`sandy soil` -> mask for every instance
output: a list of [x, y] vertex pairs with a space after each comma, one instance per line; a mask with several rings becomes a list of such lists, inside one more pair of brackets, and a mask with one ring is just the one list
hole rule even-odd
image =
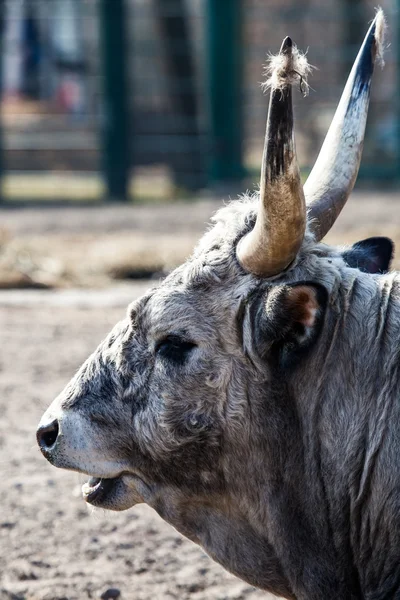
[[204, 230], [211, 215], [220, 204], [212, 201], [197, 202], [155, 206], [131, 206], [115, 205], [79, 207], [73, 206], [55, 206], [42, 209], [35, 207], [20, 209], [10, 208], [1, 210], [0, 231], [0, 288], [31, 287], [107, 287], [115, 280], [128, 278], [157, 277], [183, 262]]
[[[10, 208], [0, 210], [0, 288], [31, 287], [107, 287], [117, 280], [159, 276], [182, 262], [191, 252], [194, 245], [206, 227], [210, 216], [222, 205], [218, 199], [154, 206], [129, 206], [113, 205], [80, 207], [74, 206]], [[400, 245], [400, 220], [396, 218], [400, 211], [400, 205], [397, 194], [358, 193], [354, 195], [328, 238], [332, 243], [349, 243], [373, 235], [389, 235]]]
[[[192, 600], [259, 599], [268, 597], [228, 574], [144, 506], [120, 514], [89, 511], [80, 496], [81, 479], [78, 475], [53, 469], [41, 456], [35, 444], [35, 429], [43, 411], [64, 386], [76, 369], [124, 312], [126, 303], [144, 290], [147, 283], [94, 292], [65, 290], [60, 292], [10, 291], [0, 293], [0, 508], [0, 600], [81, 600], [100, 597], [108, 588], [118, 588], [121, 600], [188, 599]], [[100, 209], [46, 209], [0, 210], [0, 221], [15, 240], [36, 236], [45, 245], [52, 234], [56, 239], [79, 240], [81, 234], [97, 242], [138, 233], [150, 239], [154, 248], [160, 235], [169, 236], [171, 247], [183, 235], [192, 236], [194, 243], [216, 205], [212, 203], [200, 203], [196, 205], [158, 209], [111, 207]], [[400, 242], [400, 203], [395, 195], [380, 196], [372, 195], [357, 195], [330, 236], [331, 242], [348, 243], [369, 235], [391, 235]]]

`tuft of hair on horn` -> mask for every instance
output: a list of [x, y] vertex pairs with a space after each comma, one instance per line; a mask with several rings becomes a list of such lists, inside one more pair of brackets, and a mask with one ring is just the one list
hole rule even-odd
[[385, 44], [384, 46], [387, 24], [386, 19], [383, 11], [381, 7], [378, 7], [375, 18], [375, 35], [377, 58], [382, 68], [383, 68], [385, 64], [384, 57]]
[[264, 92], [269, 89], [273, 90], [282, 90], [291, 85], [298, 83], [300, 90], [304, 96], [308, 96], [309, 90], [308, 77], [314, 67], [309, 64], [305, 54], [300, 51], [294, 43], [289, 53], [270, 54], [267, 59], [267, 63], [264, 70], [267, 80], [261, 84]]

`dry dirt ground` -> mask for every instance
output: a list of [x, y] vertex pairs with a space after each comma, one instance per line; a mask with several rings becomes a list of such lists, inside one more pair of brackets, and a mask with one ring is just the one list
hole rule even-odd
[[[75, 474], [54, 469], [41, 456], [35, 444], [35, 428], [43, 411], [64, 386], [76, 369], [125, 311], [125, 305], [148, 286], [147, 282], [107, 287], [100, 290], [22, 291], [2, 291], [0, 297], [0, 600], [81, 600], [100, 597], [108, 588], [118, 588], [121, 600], [188, 599], [192, 600], [259, 599], [268, 597], [236, 579], [214, 563], [197, 547], [183, 538], [149, 509], [139, 506], [120, 514], [91, 512], [80, 497], [81, 477]], [[148, 253], [156, 246], [161, 235], [173, 246], [179, 243], [181, 235], [195, 241], [216, 204], [206, 201], [196, 205], [134, 209], [124, 207], [0, 210], [0, 222], [12, 239], [37, 238], [44, 246], [49, 235], [62, 246], [61, 239], [68, 240], [88, 252], [92, 243], [110, 245], [120, 237], [141, 235], [147, 242]], [[400, 240], [400, 202], [397, 196], [358, 195], [354, 198], [330, 238], [344, 244], [369, 235], [390, 235]], [[50, 245], [47, 258], [52, 258]]]
[[[205, 228], [210, 216], [220, 205], [219, 201], [208, 200], [183, 204], [179, 203], [157, 206], [105, 206], [29, 208], [22, 209], [12, 208], [0, 210], [0, 289], [20, 287], [108, 287], [114, 282], [126, 278], [135, 279], [148, 276], [158, 277], [183, 261], [190, 253], [197, 240]], [[351, 243], [355, 240], [374, 235], [389, 235], [400, 244], [400, 220], [396, 218], [400, 210], [396, 194], [364, 194], [355, 194], [327, 240], [336, 243]]]
[[179, 264], [189, 255], [196, 241], [204, 230], [207, 221], [218, 205], [212, 200], [187, 204], [177, 204], [154, 206], [117, 206], [55, 207], [43, 209], [33, 207], [24, 209], [9, 208], [1, 211], [0, 230], [0, 289], [20, 287], [108, 287], [113, 280], [158, 276]]

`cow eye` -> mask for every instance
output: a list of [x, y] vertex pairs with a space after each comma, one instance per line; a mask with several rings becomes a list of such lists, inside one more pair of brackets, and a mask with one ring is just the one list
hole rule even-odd
[[183, 363], [192, 349], [196, 348], [196, 344], [190, 341], [181, 338], [175, 335], [170, 335], [159, 342], [156, 347], [156, 353], [163, 358], [178, 363]]

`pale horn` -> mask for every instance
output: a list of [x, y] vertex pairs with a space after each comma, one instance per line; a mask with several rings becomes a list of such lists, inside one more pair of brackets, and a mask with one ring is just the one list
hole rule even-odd
[[292, 82], [297, 80], [306, 85], [305, 79], [309, 69], [306, 59], [298, 51], [288, 36], [283, 42], [279, 54], [271, 59], [271, 76], [268, 83], [271, 87], [271, 92], [262, 164], [260, 187], [260, 199], [256, 222], [253, 229], [240, 240], [237, 249], [237, 259], [245, 270], [261, 277], [273, 276], [281, 272], [289, 266], [295, 258], [303, 241], [306, 223], [306, 210], [304, 196], [296, 154], [293, 127], [292, 90]]
[[308, 210], [308, 221], [317, 241], [321, 240], [335, 223], [354, 186], [360, 165], [370, 96], [371, 81], [376, 57], [382, 59], [382, 53], [385, 22], [382, 10], [378, 10], [361, 47], [350, 74], [332, 122], [316, 162], [305, 184], [304, 189]]

